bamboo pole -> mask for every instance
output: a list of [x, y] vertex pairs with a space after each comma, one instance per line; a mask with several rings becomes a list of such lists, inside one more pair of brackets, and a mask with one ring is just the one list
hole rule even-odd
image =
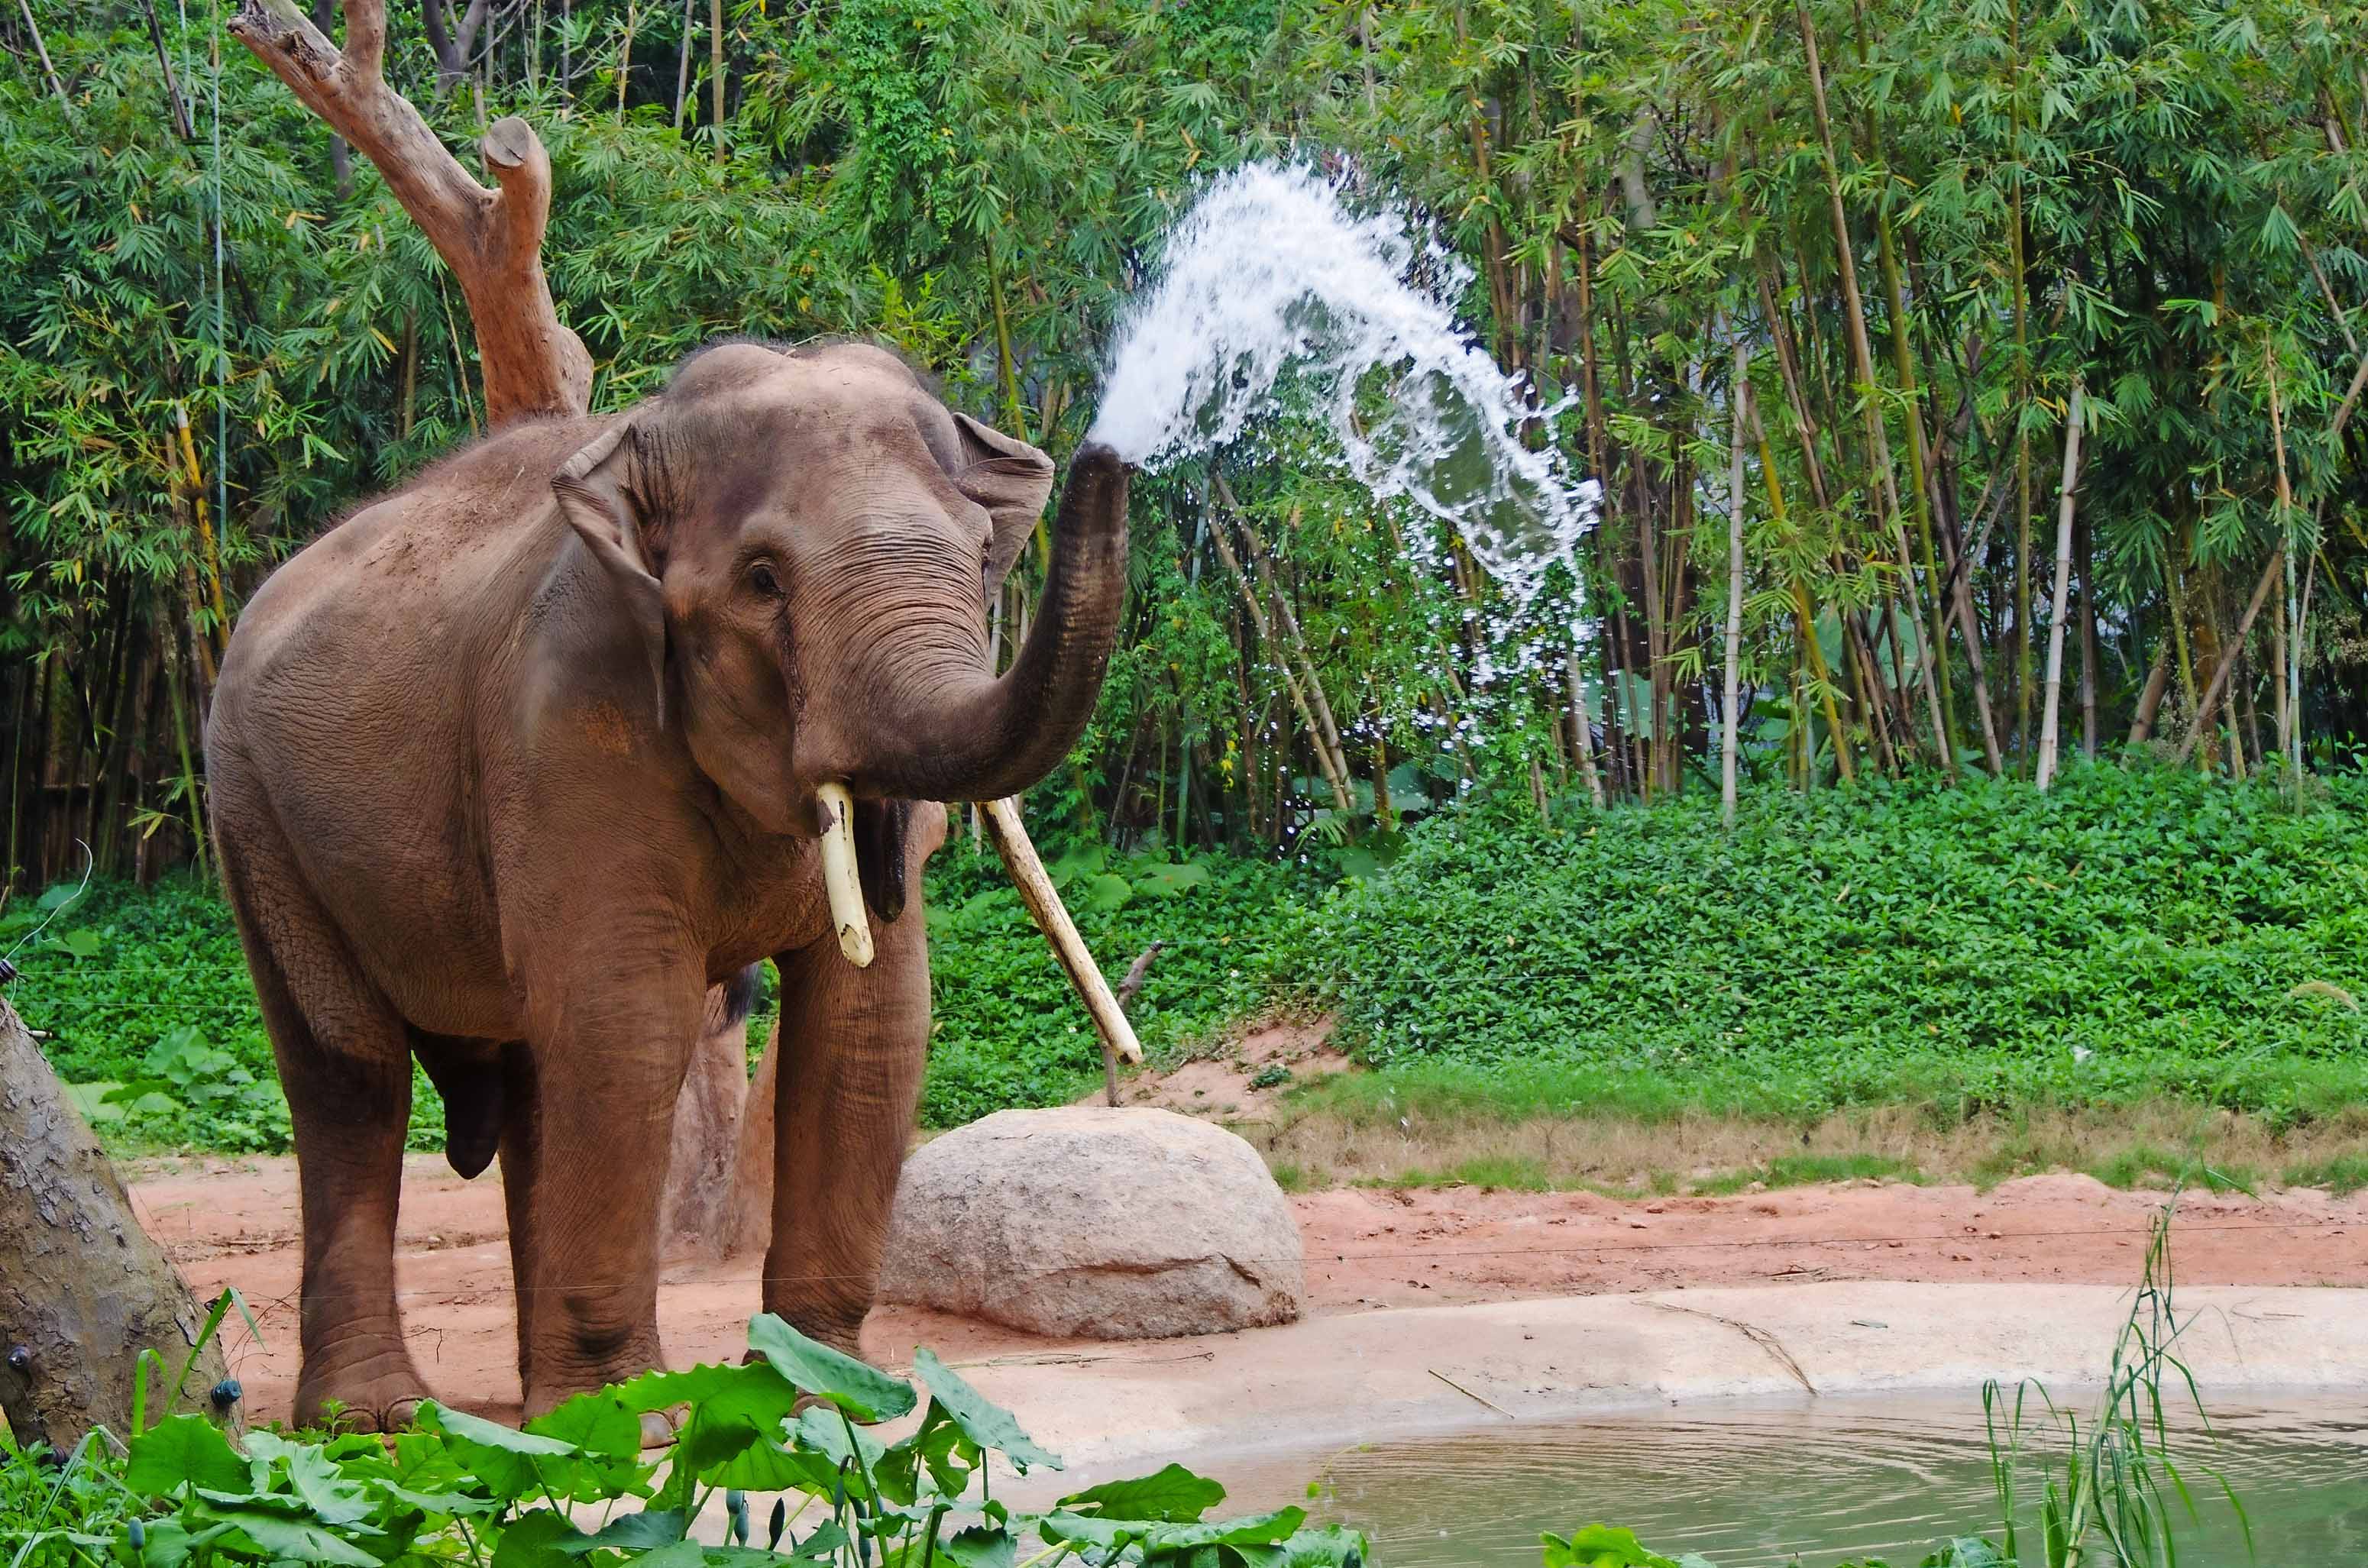
[[1740, 640], [1743, 610], [1745, 551], [1744, 522], [1745, 434], [1750, 393], [1748, 379], [1750, 347], [1739, 339], [1734, 350], [1728, 503], [1728, 574], [1725, 641], [1725, 671], [1722, 712], [1722, 821], [1731, 828], [1736, 812]]
[[673, 109], [673, 129], [678, 134], [683, 131], [689, 84], [691, 50], [695, 30], [693, 6], [696, 0], [685, 0], [683, 14], [683, 30], [678, 57], [677, 79]]
[[184, 479], [192, 501], [208, 601], [214, 617], [214, 652], [217, 657], [227, 653], [230, 621], [222, 578], [221, 561], [215, 528], [207, 505], [204, 479], [194, 448], [186, 405], [176, 402], [175, 417]]
[[1310, 700], [1302, 687], [1288, 651], [1275, 632], [1264, 605], [1227, 539], [1227, 529], [1222, 520], [1209, 531], [1216, 551], [1242, 596], [1247, 614], [1262, 642], [1273, 653], [1290, 695], [1304, 726], [1338, 811], [1344, 818], [1353, 816], [1353, 799], [1317, 724]]
[[1026, 830], [1016, 798], [981, 802], [985, 827], [1032, 918], [1043, 932], [1084, 1004], [1103, 1042], [1118, 1058], [1133, 1065], [1144, 1060], [1138, 1040], [1065, 908]]
[[1565, 649], [1565, 667], [1569, 694], [1569, 706], [1577, 766], [1594, 808], [1600, 811], [1608, 807], [1603, 781], [1594, 761], [1590, 724], [1584, 698], [1579, 658], [1576, 647]]
[[[1874, 400], [1877, 389], [1863, 301], [1859, 288], [1814, 21], [1805, 4], [1796, 6], [1796, 15], [1803, 35], [1845, 305], [1845, 325], [1869, 443], [1869, 453], [1900, 570], [1900, 584], [1911, 621], [1920, 622], [1924, 618], [1915, 583], [1915, 567], [1900, 510], [1884, 423]], [[1919, 635], [1917, 663], [1930, 717], [1938, 762], [1944, 772], [1954, 774], [1955, 762], [1937, 680], [1935, 650], [1929, 636]], [[1894, 646], [1905, 658], [1895, 626]]]
[[620, 37], [616, 74], [616, 117], [620, 124], [625, 110], [631, 69], [631, 51], [639, 18], [638, 6], [629, 0], [624, 26]]
[[2035, 780], [2041, 790], [2048, 790], [2055, 773], [2058, 742], [2058, 714], [2065, 630], [2072, 562], [2074, 524], [2084, 395], [2082, 381], [2075, 377], [2066, 416], [2064, 464], [2059, 502], [2055, 582], [2053, 590], [2040, 745]]
[[[1320, 679], [1310, 645], [1273, 572], [1270, 553], [1247, 518], [1222, 474], [1213, 475], [1216, 489], [1227, 509], [1241, 525], [1244, 542], [1290, 652], [1293, 654], [1318, 726], [1320, 745], [1329, 748], [1333, 772], [1345, 780], [1349, 777], [1345, 750], [1334, 713]], [[1292, 514], [1294, 523], [1300, 514], [1295, 508]]]
[[30, 8], [29, 0], [18, 0], [21, 16], [34, 42], [48, 84], [71, 123], [74, 118], [72, 106], [46, 48], [46, 41]]
[[2275, 455], [2281, 550], [2284, 568], [2287, 622], [2292, 633], [2286, 640], [2286, 662], [2282, 676], [2285, 685], [2287, 725], [2282, 743], [2298, 804], [2301, 776], [2301, 703], [2299, 679], [2300, 657], [2305, 623], [2302, 607], [2295, 593], [2295, 574], [2291, 532], [2294, 507], [2273, 345], [2264, 344], [2264, 355]]
[[709, 14], [712, 109], [715, 161], [720, 165], [727, 160], [724, 132], [725, 98], [725, 71], [723, 0], [710, 0]]

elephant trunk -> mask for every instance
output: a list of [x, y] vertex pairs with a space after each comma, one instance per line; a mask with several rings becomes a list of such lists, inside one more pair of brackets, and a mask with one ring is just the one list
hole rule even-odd
[[1108, 446], [1089, 442], [1074, 454], [1060, 506], [1053, 561], [1038, 614], [1013, 665], [999, 678], [982, 672], [973, 684], [916, 700], [854, 781], [861, 793], [948, 801], [993, 800], [1018, 793], [1043, 778], [1067, 754], [1092, 716], [1113, 643], [1126, 576], [1129, 468]]

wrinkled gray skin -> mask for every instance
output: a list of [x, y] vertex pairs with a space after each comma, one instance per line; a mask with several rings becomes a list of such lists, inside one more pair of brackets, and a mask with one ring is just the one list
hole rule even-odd
[[[918, 875], [945, 830], [940, 802], [1012, 794], [1053, 768], [1090, 716], [1112, 640], [1124, 576], [1126, 469], [1104, 448], [1080, 450], [1064, 495], [1051, 578], [1030, 637], [999, 681], [988, 672], [986, 604], [1038, 518], [1053, 477], [1045, 454], [945, 409], [893, 355], [851, 344], [800, 351], [730, 343], [693, 357], [661, 396], [624, 415], [522, 426], [463, 451], [322, 536], [262, 586], [232, 639], [207, 731], [208, 765], [221, 859], [290, 1106], [301, 1172], [304, 1248], [299, 1421], [336, 1401], [356, 1424], [400, 1424], [426, 1391], [401, 1336], [391, 1260], [414, 1055], [446, 1098], [452, 1164], [467, 1176], [501, 1158], [518, 1294], [519, 1364], [528, 1413], [656, 1364], [657, 1209], [673, 1105], [712, 983], [768, 955], [783, 974], [774, 1223], [762, 1304], [818, 1338], [850, 1350], [871, 1298], [928, 1040], [928, 986]], [[859, 971], [838, 951], [819, 873], [815, 786], [847, 783], [878, 959]]]

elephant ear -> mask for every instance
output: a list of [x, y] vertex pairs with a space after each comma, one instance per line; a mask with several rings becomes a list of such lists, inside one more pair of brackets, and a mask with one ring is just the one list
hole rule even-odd
[[666, 642], [662, 591], [644, 543], [643, 506], [630, 484], [636, 447], [632, 422], [622, 420], [576, 452], [555, 473], [552, 484], [564, 518], [587, 547], [619, 593], [648, 670], [659, 728], [665, 726], [665, 665]]
[[993, 541], [985, 564], [985, 585], [990, 595], [1011, 567], [1040, 517], [1054, 484], [1054, 467], [1049, 456], [1036, 447], [1006, 435], [958, 411], [953, 415], [960, 432], [964, 467], [953, 476], [958, 489], [989, 512], [994, 526]]

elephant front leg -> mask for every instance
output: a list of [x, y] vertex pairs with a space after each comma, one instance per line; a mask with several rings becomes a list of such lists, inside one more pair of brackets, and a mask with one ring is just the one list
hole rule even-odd
[[929, 990], [924, 920], [916, 899], [894, 924], [874, 921], [875, 960], [860, 971], [843, 957], [835, 936], [780, 959], [782, 1006], [777, 1070], [772, 1239], [766, 1259], [763, 1306], [815, 1339], [853, 1355], [876, 1288], [897, 1180], [912, 1130], [925, 1062], [929, 1020]]
[[503, 1146], [506, 1181], [515, 1165], [529, 1171], [523, 1199], [512, 1200], [513, 1222], [526, 1236], [512, 1251], [519, 1301], [520, 1370], [527, 1415], [541, 1415], [573, 1395], [631, 1377], [662, 1363], [655, 1312], [659, 1259], [658, 1212], [677, 1094], [700, 1021], [705, 983], [697, 967], [684, 964], [653, 973], [609, 974], [554, 1006], [531, 1044], [531, 1085], [530, 1123], [512, 1122]]

